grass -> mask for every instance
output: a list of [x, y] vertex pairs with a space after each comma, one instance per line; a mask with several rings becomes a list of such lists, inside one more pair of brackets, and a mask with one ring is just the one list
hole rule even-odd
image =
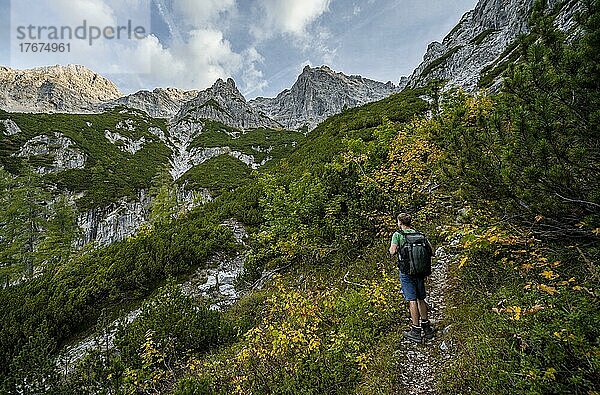
[[425, 76], [441, 66], [452, 56], [463, 47], [459, 45], [450, 49], [445, 53], [438, 58], [434, 60], [428, 65], [425, 67], [421, 73], [421, 76]]
[[485, 30], [479, 34], [470, 41], [471, 44], [475, 45], [479, 45], [490, 35], [498, 31], [499, 30], [491, 28]]

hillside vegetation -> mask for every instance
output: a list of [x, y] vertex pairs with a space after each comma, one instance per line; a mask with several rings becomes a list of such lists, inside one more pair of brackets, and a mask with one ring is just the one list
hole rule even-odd
[[[173, 189], [171, 196], [180, 207], [173, 214], [191, 201], [183, 202], [183, 188], [190, 195], [208, 190], [212, 196], [237, 188], [252, 178], [253, 167], [267, 166], [288, 155], [305, 136], [298, 132], [262, 128], [243, 131], [209, 120], [196, 120], [202, 126], [188, 150], [217, 148], [247, 156], [240, 159], [225, 153], [194, 166], [174, 183], [167, 170], [176, 155], [173, 151], [178, 136], [171, 136], [165, 120], [151, 117], [141, 111], [118, 107], [99, 114], [37, 114], [0, 112], [0, 203], [0, 282], [7, 284], [27, 278], [42, 271], [48, 262], [67, 259], [71, 252], [71, 245], [83, 243], [81, 231], [75, 227], [78, 217], [85, 213], [88, 236], [95, 233], [93, 222], [99, 226], [106, 218], [98, 213], [109, 211], [119, 223], [130, 221], [119, 209], [119, 202], [142, 200], [150, 195], [153, 199], [164, 186]], [[6, 131], [7, 124], [17, 129], [10, 133]]]
[[[506, 68], [504, 89], [499, 95], [467, 95], [454, 89], [442, 94], [439, 83], [422, 90], [406, 90], [381, 101], [343, 112], [326, 120], [285, 158], [250, 177], [246, 183], [180, 218], [163, 220], [131, 239], [57, 262], [38, 278], [0, 291], [0, 326], [0, 372], [6, 392], [88, 393], [265, 394], [384, 394], [408, 391], [399, 376], [406, 366], [393, 355], [408, 346], [400, 341], [407, 321], [394, 262], [386, 253], [397, 212], [410, 211], [418, 228], [428, 234], [433, 244], [452, 252], [445, 319], [438, 324], [452, 355], [436, 381], [440, 392], [458, 394], [567, 393], [594, 394], [600, 381], [600, 329], [598, 247], [600, 232], [599, 158], [600, 86], [600, 7], [596, 0], [581, 18], [584, 34], [572, 42], [553, 28], [551, 17], [536, 12], [531, 39], [520, 41], [521, 61]], [[233, 217], [244, 223], [250, 232], [250, 253], [240, 283], [250, 291], [228, 312], [210, 311], [204, 302], [185, 297], [173, 282], [204, 263], [211, 254], [234, 249], [231, 232], [219, 224]], [[89, 354], [67, 378], [59, 374], [52, 358], [63, 343], [121, 309], [144, 300], [141, 315], [133, 324], [119, 328], [114, 348]], [[274, 274], [264, 289], [250, 289], [265, 272]]]
[[[22, 173], [29, 166], [35, 168], [46, 163], [51, 164], [53, 159], [47, 155], [39, 155], [26, 158], [15, 156], [26, 142], [35, 136], [46, 135], [51, 136], [57, 131], [74, 142], [76, 148], [82, 151], [87, 158], [84, 168], [69, 169], [58, 173], [49, 173], [44, 182], [75, 193], [86, 192], [78, 201], [78, 209], [84, 210], [109, 204], [122, 197], [135, 198], [138, 190], [149, 187], [155, 172], [151, 169], [159, 169], [166, 163], [171, 152], [156, 136], [147, 130], [154, 127], [166, 134], [166, 126], [164, 120], [151, 118], [142, 112], [117, 108], [101, 114], [42, 114], [8, 113], [0, 110], [0, 120], [9, 119], [18, 124], [21, 132], [10, 136], [0, 135], [0, 162], [4, 169], [14, 174]], [[105, 129], [136, 141], [142, 139], [146, 141], [141, 150], [133, 154], [121, 150], [118, 145], [110, 142], [105, 136]]]

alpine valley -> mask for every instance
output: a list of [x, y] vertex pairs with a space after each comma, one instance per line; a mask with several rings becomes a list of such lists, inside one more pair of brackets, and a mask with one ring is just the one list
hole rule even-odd
[[[0, 67], [0, 381], [1, 394], [71, 393], [110, 394], [336, 394], [597, 393], [600, 380], [600, 272], [598, 267], [600, 228], [600, 73], [600, 1], [480, 0], [441, 41], [431, 43], [413, 74], [385, 83], [320, 67], [306, 66], [291, 87], [272, 98], [245, 99], [233, 79], [219, 79], [208, 89], [187, 91], [166, 87], [124, 95], [114, 83], [82, 65], [58, 65], [25, 70]], [[436, 248], [427, 301], [437, 336], [421, 345], [404, 343], [402, 333], [409, 321], [398, 283], [396, 263], [387, 253], [397, 214], [406, 210]]]

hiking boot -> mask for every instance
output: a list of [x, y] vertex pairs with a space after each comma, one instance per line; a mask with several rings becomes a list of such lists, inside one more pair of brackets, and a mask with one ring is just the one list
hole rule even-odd
[[430, 340], [435, 336], [435, 330], [431, 325], [429, 321], [421, 321], [422, 335], [423, 338]]
[[403, 335], [405, 339], [412, 341], [412, 342], [421, 343], [422, 339], [421, 332], [421, 327], [411, 325], [411, 329], [409, 331], [405, 331]]

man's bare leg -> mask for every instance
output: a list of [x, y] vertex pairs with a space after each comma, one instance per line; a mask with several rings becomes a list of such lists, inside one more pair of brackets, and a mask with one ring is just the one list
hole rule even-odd
[[409, 304], [409, 308], [412, 322], [413, 326], [417, 326], [416, 327], [420, 326], [420, 322], [419, 320], [420, 314], [419, 309], [420, 311], [419, 304], [415, 301], [410, 301]]
[[[427, 321], [428, 319], [428, 312], [427, 305], [425, 301], [426, 300], [418, 300], [418, 302], [414, 302], [416, 306], [418, 303], [418, 310], [417, 314], [419, 317], [419, 314], [422, 321]], [[411, 318], [412, 316], [412, 311], [411, 313]], [[413, 319], [413, 324], [414, 322], [414, 317]]]

